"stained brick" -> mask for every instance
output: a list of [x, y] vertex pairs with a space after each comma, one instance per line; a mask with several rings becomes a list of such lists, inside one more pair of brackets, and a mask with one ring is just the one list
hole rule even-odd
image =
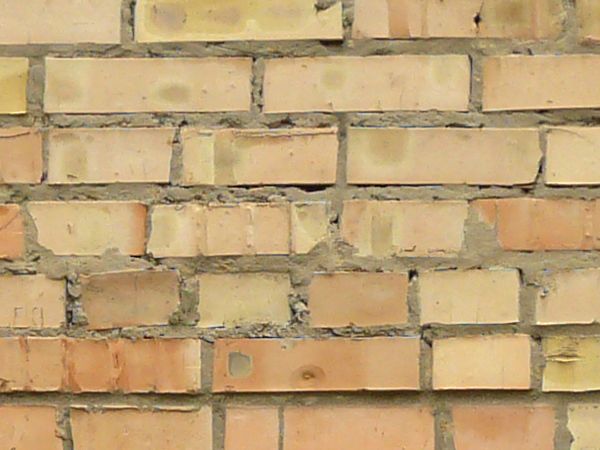
[[37, 130], [25, 128], [8, 128], [6, 129], [0, 129], [0, 184], [8, 184], [27, 183], [32, 184], [40, 182], [42, 177], [42, 168], [43, 164], [42, 155], [42, 142], [41, 133]]
[[20, 206], [13, 204], [0, 204], [0, 259], [16, 259], [22, 257], [25, 251], [25, 235], [24, 224]]

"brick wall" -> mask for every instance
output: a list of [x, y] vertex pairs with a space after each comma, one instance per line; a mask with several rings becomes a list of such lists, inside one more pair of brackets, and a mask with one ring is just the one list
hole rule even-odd
[[600, 448], [600, 183], [600, 1], [585, 0], [0, 0], [0, 449], [37, 450], [171, 449], [176, 450], [589, 450]]

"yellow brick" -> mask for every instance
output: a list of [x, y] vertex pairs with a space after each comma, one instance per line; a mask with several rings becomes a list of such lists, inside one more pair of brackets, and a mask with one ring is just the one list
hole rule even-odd
[[573, 438], [571, 445], [570, 450], [596, 450], [600, 449], [600, 428], [598, 425], [600, 422], [600, 404], [575, 404], [569, 406], [568, 413], [568, 428]]
[[579, 28], [579, 37], [586, 40], [600, 40], [600, 3], [596, 0], [577, 0], [576, 5], [577, 16]]
[[291, 253], [304, 254], [308, 253], [317, 245], [327, 239], [329, 222], [328, 217], [328, 204], [325, 202], [309, 202], [305, 203], [291, 203]]
[[543, 391], [563, 391], [580, 392], [600, 389], [600, 337], [596, 336], [580, 337], [562, 337], [551, 337], [544, 339], [543, 345], [546, 361], [543, 379]]
[[27, 89], [29, 62], [27, 58], [8, 58], [0, 57], [0, 114], [24, 114], [27, 110]]
[[600, 153], [599, 149], [600, 141], [600, 128], [576, 127], [561, 127], [548, 130], [547, 141], [545, 177], [547, 184], [556, 185], [593, 185], [600, 184]]

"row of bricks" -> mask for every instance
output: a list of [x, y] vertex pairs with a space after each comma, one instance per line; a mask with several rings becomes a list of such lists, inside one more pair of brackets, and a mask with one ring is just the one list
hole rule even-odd
[[[185, 186], [202, 185], [253, 186], [258, 185], [333, 185], [336, 180], [339, 142], [336, 129], [228, 129], [216, 130], [185, 128], [180, 132], [182, 169], [178, 175], [172, 173], [173, 148], [177, 130], [172, 128], [68, 129], [52, 129], [45, 132], [24, 128], [8, 128], [0, 130], [0, 184], [40, 183], [43, 175], [43, 145], [48, 151], [47, 180], [49, 184], [154, 183], [172, 183]], [[483, 129], [423, 128], [362, 128], [352, 127], [347, 130], [347, 183], [354, 185], [386, 184], [394, 185], [466, 184], [473, 185], [516, 185], [535, 183], [541, 161], [540, 132], [536, 129], [487, 128]], [[546, 130], [545, 183], [551, 185], [600, 185], [600, 127], [557, 127]]]
[[[512, 269], [419, 271], [416, 283], [419, 324], [503, 324], [519, 322], [521, 286], [518, 270]], [[310, 326], [318, 328], [347, 327], [400, 326], [409, 324], [409, 308], [408, 303], [409, 275], [405, 273], [336, 272], [314, 274], [308, 287], [307, 300]], [[86, 322], [86, 328], [96, 330], [142, 326], [166, 326], [180, 309], [180, 279], [176, 271], [143, 271], [131, 270], [79, 276], [78, 297]], [[232, 327], [259, 324], [287, 325], [293, 317], [290, 302], [292, 287], [288, 273], [235, 273], [203, 274], [192, 279], [198, 290], [193, 289], [199, 317], [198, 327]], [[536, 284], [534, 325], [589, 324], [600, 321], [600, 269], [545, 271]], [[51, 280], [42, 275], [0, 276], [0, 327], [45, 329], [65, 326], [66, 288], [64, 280]]]
[[[469, 111], [471, 98], [471, 63], [468, 55], [393, 55], [363, 57], [349, 56], [282, 58], [264, 60], [263, 111], [267, 113], [353, 111], [435, 110], [446, 111]], [[222, 58], [46, 58], [43, 107], [45, 113], [97, 113], [251, 111], [252, 107], [253, 62], [251, 58], [226, 57]], [[597, 74], [600, 69], [600, 56], [591, 54], [576, 55], [498, 56], [483, 58], [483, 86], [482, 107], [485, 112], [508, 110], [539, 110], [573, 108], [592, 108], [600, 106], [600, 90], [597, 85]], [[0, 58], [0, 114], [24, 114], [27, 110], [27, 91], [29, 62], [27, 58]]]
[[[302, 450], [311, 449], [352, 450], [376, 449], [381, 450], [435, 450], [436, 434], [441, 443], [441, 433], [450, 434], [454, 450], [554, 450], [558, 427], [558, 414], [553, 405], [507, 403], [492, 405], [459, 403], [450, 407], [448, 416], [436, 433], [434, 412], [429, 406], [333, 405], [272, 407], [231, 404], [224, 407], [224, 450]], [[178, 450], [212, 450], [221, 435], [213, 426], [213, 416], [218, 415], [208, 406], [192, 409], [168, 407], [143, 410], [131, 405], [87, 408], [83, 406], [70, 407], [66, 421], [70, 426], [74, 450], [102, 450], [115, 447], [121, 450], [135, 450], [148, 441], [155, 448]], [[65, 413], [52, 406], [7, 406], [0, 407], [0, 447], [24, 450], [62, 450], [65, 435], [58, 420]], [[591, 403], [573, 403], [568, 405], [567, 427], [572, 437], [571, 450], [594, 450], [600, 438], [600, 405]]]
[[[310, 339], [306, 338], [266, 339], [218, 339], [211, 345], [189, 338], [144, 339], [140, 340], [25, 337], [0, 337], [0, 392], [59, 392], [198, 393], [208, 388], [215, 393], [235, 392], [413, 391], [428, 390], [430, 382], [433, 390], [525, 390], [538, 389], [534, 374], [543, 371], [541, 390], [545, 392], [580, 392], [600, 390], [600, 336], [551, 336], [542, 338], [542, 355], [537, 355], [531, 336], [522, 334], [497, 334], [490, 335], [437, 338], [432, 341], [432, 375], [422, 379], [426, 345], [416, 336], [394, 337]], [[212, 367], [212, 383], [202, 375], [202, 365]]]
[[[134, 12], [136, 42], [158, 42], [313, 39], [326, 40], [340, 40], [344, 39], [342, 2], [338, 0], [323, 2], [316, 0], [263, 0], [256, 4], [241, 0], [224, 2], [179, 0], [167, 2], [160, 0], [138, 0]], [[558, 37], [563, 29], [566, 13], [562, 0], [470, 0], [441, 2], [437, 0], [410, 0], [395, 2], [384, 0], [355, 0], [353, 11], [354, 19], [352, 38], [431, 38], [435, 37], [549, 39]], [[70, 0], [30, 0], [27, 4], [16, 4], [8, 0], [1, 0], [0, 5], [0, 44], [69, 43], [121, 43], [121, 14], [122, 0], [108, 0], [101, 2], [90, 0], [79, 1], [76, 6]], [[600, 9], [594, 0], [578, 0], [576, 4], [579, 32], [581, 39], [600, 40]]]
[[[133, 256], [143, 255], [145, 251], [157, 258], [175, 257], [306, 254], [318, 245], [330, 243], [332, 235], [330, 202], [275, 202], [271, 203], [205, 204], [192, 203], [153, 206], [151, 210], [142, 203], [130, 201], [50, 201], [46, 202], [30, 202], [23, 206], [12, 204], [0, 205], [0, 259], [18, 259], [25, 255], [26, 240], [24, 211], [29, 214], [35, 226], [37, 243], [57, 255], [101, 255], [110, 250]], [[341, 239], [353, 247], [357, 256], [454, 257], [464, 250], [467, 219], [470, 212], [496, 239], [502, 249], [513, 251], [592, 250], [600, 248], [600, 205], [599, 200], [507, 198], [503, 199], [421, 201], [413, 200], [403, 201], [349, 200], [344, 202], [341, 220]], [[146, 245], [148, 215], [151, 229]]]

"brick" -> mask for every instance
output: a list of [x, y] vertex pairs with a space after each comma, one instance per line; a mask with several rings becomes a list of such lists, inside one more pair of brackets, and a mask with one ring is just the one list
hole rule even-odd
[[577, 14], [578, 32], [580, 39], [589, 40], [595, 41], [600, 40], [600, 4], [594, 0], [578, 0], [575, 5]]
[[46, 79], [44, 103], [44, 111], [48, 113], [102, 113], [248, 111], [250, 107], [251, 59], [246, 58], [79, 58], [46, 58]]
[[41, 392], [59, 391], [62, 387], [64, 374], [63, 365], [64, 347], [62, 341], [56, 338], [26, 337], [2, 337], [0, 341], [0, 392], [16, 392], [20, 391]]
[[530, 338], [526, 335], [497, 335], [487, 336], [479, 336], [459, 337], [434, 340], [433, 345], [433, 388], [439, 390], [488, 389], [500, 389], [525, 390], [530, 388]]
[[51, 130], [48, 135], [48, 183], [53, 184], [129, 183], [168, 183], [170, 178], [170, 170], [172, 151], [172, 145], [175, 135], [175, 130], [170, 128], [138, 128], [136, 129], [61, 129]]
[[428, 55], [395, 55], [364, 57], [341, 56], [308, 58], [284, 58], [267, 60], [265, 64], [264, 97], [264, 111], [268, 113], [323, 111], [373, 111], [416, 110], [467, 111], [469, 103], [470, 83], [470, 69], [468, 57], [461, 55], [432, 56]]
[[183, 185], [303, 185], [334, 184], [336, 179], [337, 154], [338, 148], [337, 129], [297, 129], [237, 130], [233, 129], [215, 130], [206, 130], [186, 128], [182, 131], [183, 147]]
[[457, 254], [463, 246], [465, 221], [468, 213], [468, 204], [463, 201], [438, 201], [434, 202], [418, 201], [390, 201], [351, 200], [345, 201], [341, 222], [342, 240], [356, 248], [359, 256], [375, 256], [379, 257], [390, 256], [451, 256]]
[[407, 295], [408, 291], [408, 273], [383, 273], [339, 272], [337, 273], [318, 273], [314, 275], [309, 288], [309, 298], [310, 322], [312, 327], [343, 327], [351, 325], [364, 326], [402, 325], [406, 323], [408, 319]]
[[461, 405], [452, 408], [452, 412], [454, 432], [454, 449], [459, 450], [479, 450], [484, 448], [488, 450], [554, 450], [555, 418], [554, 409], [550, 406], [502, 405]]
[[96, 43], [111, 44], [120, 42], [121, 0], [79, 0], [75, 3], [71, 0], [32, 0], [25, 2], [15, 2], [11, 0], [1, 0], [0, 5], [0, 44], [8, 45], [21, 44], [40, 44], [61, 43], [65, 44], [82, 43]]
[[570, 55], [502, 56], [485, 58], [483, 64], [483, 111], [520, 110], [543, 110], [573, 108], [594, 108], [600, 106], [600, 88], [597, 83], [597, 74], [600, 69], [600, 56], [586, 54]]
[[481, 211], [482, 220], [493, 227], [499, 244], [504, 250], [530, 251], [551, 250], [588, 250], [600, 248], [600, 209], [597, 201], [591, 201], [571, 199], [550, 199], [515, 198], [511, 199], [496, 199], [475, 201], [474, 206]]
[[291, 223], [291, 253], [296, 254], [306, 254], [310, 252], [320, 243], [326, 241], [329, 236], [328, 226], [329, 228], [329, 204], [325, 202], [312, 201], [314, 202], [295, 202], [290, 205]]
[[278, 450], [279, 446], [279, 424], [278, 409], [274, 407], [247, 407], [238, 406], [227, 408], [225, 419], [225, 443], [224, 450]]
[[519, 300], [520, 278], [517, 270], [455, 270], [450, 271], [427, 271], [419, 274], [419, 298], [421, 310], [421, 323], [470, 324], [514, 323], [519, 321]]
[[461, 129], [439, 128], [350, 128], [348, 135], [348, 183], [353, 184], [405, 184], [409, 185], [434, 184], [509, 185], [533, 183], [536, 179], [541, 155], [537, 129]]
[[0, 277], [0, 327], [23, 328], [60, 328], [65, 322], [66, 285], [64, 280], [52, 280], [43, 275], [9, 275]]
[[547, 138], [547, 143], [545, 173], [546, 184], [555, 185], [593, 185], [600, 184], [600, 153], [597, 148], [600, 143], [600, 128], [567, 127], [548, 129]]
[[[487, 38], [507, 38], [530, 39], [555, 38], [561, 32], [561, 23], [565, 15], [560, 0], [472, 0], [448, 2], [441, 2], [437, 0], [408, 0], [397, 2], [392, 2], [385, 0], [356, 0], [354, 14], [353, 37], [358, 38]], [[479, 23], [474, 22], [477, 16]]]
[[24, 224], [20, 206], [12, 204], [0, 204], [0, 259], [14, 259], [21, 258], [25, 252], [25, 237]]
[[407, 450], [434, 450], [434, 424], [432, 412], [427, 408], [384, 406], [380, 407], [366, 406], [316, 406], [314, 407], [287, 407], [284, 411], [284, 449], [289, 450], [322, 449], [337, 450], [352, 450], [367, 449], [390, 450], [400, 449]]
[[44, 406], [26, 406], [4, 405], [0, 407], [0, 448], [16, 450], [63, 450], [63, 443], [57, 425], [57, 412], [54, 407]]
[[0, 129], [0, 184], [16, 184], [27, 183], [32, 184], [41, 182], [42, 177], [43, 164], [42, 155], [42, 140], [41, 133], [37, 130], [25, 128], [9, 128], [5, 129]]
[[176, 450], [212, 450], [212, 416], [211, 409], [205, 406], [198, 410], [182, 411], [159, 410], [155, 411], [142, 411], [131, 408], [127, 409], [112, 409], [97, 411], [89, 411], [78, 409], [71, 409], [71, 424], [74, 448], [78, 450], [103, 450], [109, 448], [117, 448], [121, 450], [135, 450], [145, 447], [149, 447]]
[[255, 3], [244, 0], [232, 0], [225, 2], [211, 0], [199, 1], [177, 0], [166, 3], [160, 0], [140, 0], [136, 6], [136, 40], [140, 42], [224, 41], [315, 39], [326, 40], [343, 39], [342, 14], [342, 1], [336, 0], [326, 9], [316, 9], [314, 1], [300, 0], [265, 0]]
[[341, 339], [319, 340], [289, 339], [220, 339], [215, 342], [213, 366], [213, 392], [273, 392], [296, 391], [349, 391], [368, 390], [375, 391], [398, 390], [419, 390], [419, 362], [420, 344], [418, 338], [397, 338], [377, 337], [365, 339]]
[[563, 270], [555, 272], [548, 271], [544, 274], [536, 300], [536, 323], [540, 325], [571, 324], [569, 323], [588, 324], [600, 321], [600, 269], [579, 269], [577, 270]]
[[99, 273], [81, 277], [81, 292], [80, 301], [88, 322], [88, 328], [95, 329], [104, 329], [124, 327], [168, 325], [170, 316], [177, 310], [179, 303], [179, 277], [176, 271], [145, 271], [131, 270], [121, 272]]
[[543, 377], [543, 391], [583, 392], [588, 391], [600, 390], [600, 336], [556, 336], [543, 339], [543, 347], [545, 359], [545, 367]]
[[597, 426], [600, 421], [600, 406], [597, 404], [571, 404], [568, 409], [568, 421], [567, 425], [570, 433], [573, 439], [571, 443], [570, 450], [596, 450], [600, 441], [600, 428]]
[[37, 229], [38, 243], [58, 255], [101, 255], [106, 251], [115, 249], [121, 253], [131, 255], [142, 255], [144, 251], [146, 211], [146, 207], [140, 203], [110, 201], [88, 202], [77, 201], [63, 202], [52, 201], [50, 202], [32, 202], [28, 204], [28, 208]]
[[203, 327], [230, 327], [253, 324], [286, 324], [291, 318], [291, 311], [289, 306], [288, 297], [291, 293], [290, 279], [288, 274], [268, 273], [240, 273], [238, 274], [203, 274], [198, 277], [199, 285], [199, 308], [200, 320], [198, 326]]
[[27, 110], [27, 89], [29, 66], [28, 58], [0, 57], [0, 114], [25, 114]]

